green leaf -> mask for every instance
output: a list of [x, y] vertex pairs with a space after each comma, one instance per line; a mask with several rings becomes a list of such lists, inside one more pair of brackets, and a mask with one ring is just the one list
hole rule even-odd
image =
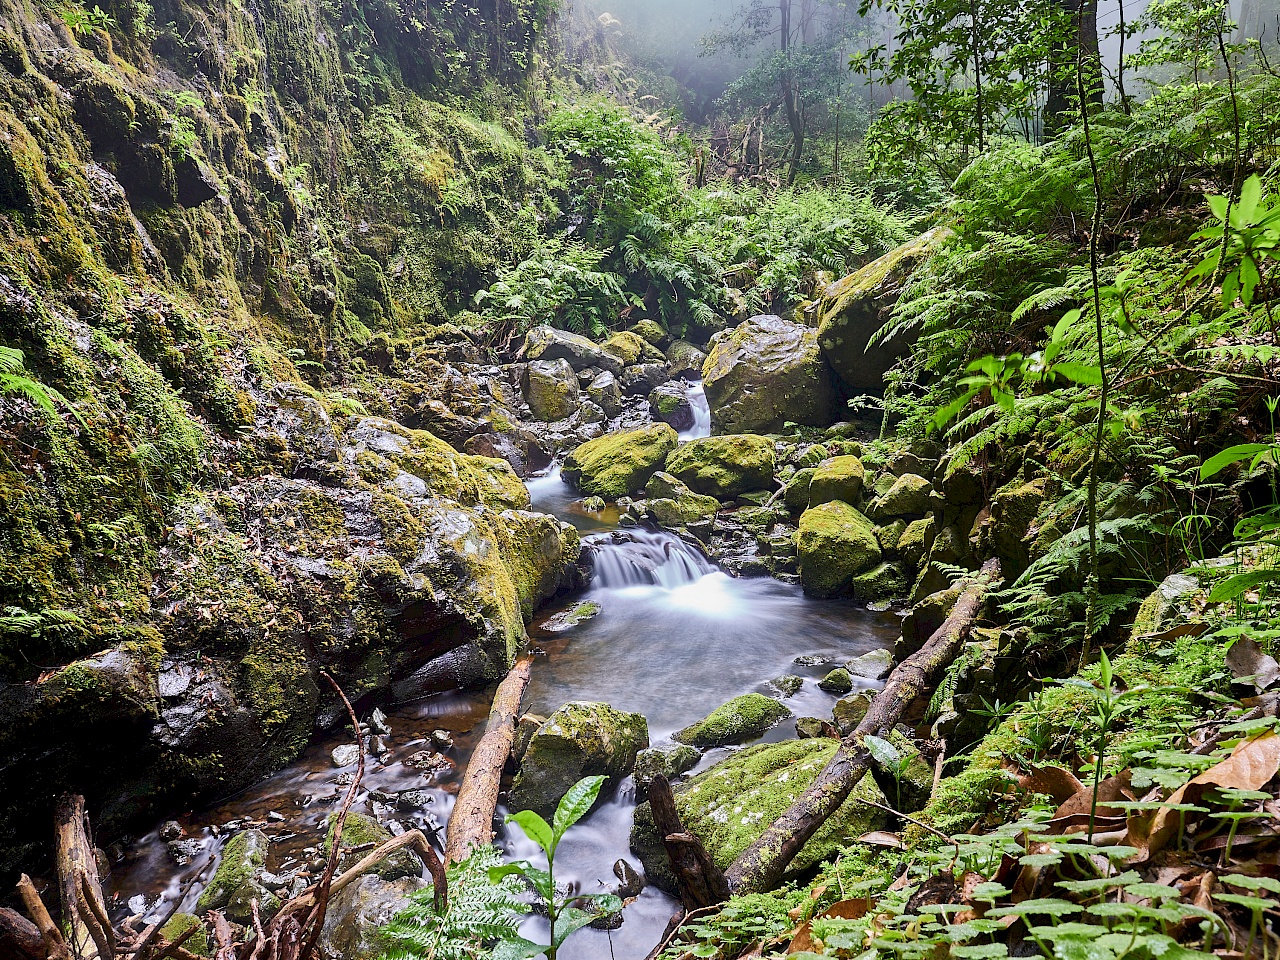
[[874, 760], [879, 764], [891, 770], [895, 768], [902, 759], [901, 752], [888, 741], [875, 735], [868, 735], [863, 737], [863, 742]]
[[1205, 480], [1217, 474], [1230, 465], [1250, 458], [1273, 449], [1275, 445], [1258, 443], [1246, 443], [1229, 447], [1205, 461], [1200, 470], [1200, 479]]
[[1280, 569], [1267, 568], [1254, 570], [1245, 573], [1233, 575], [1215, 586], [1207, 598], [1209, 602], [1220, 602], [1233, 600], [1252, 588], [1262, 584], [1280, 581]]
[[547, 947], [519, 937], [502, 940], [495, 946], [492, 954], [493, 960], [529, 960], [546, 954]]
[[1244, 183], [1241, 188], [1240, 196], [1235, 212], [1238, 223], [1242, 225], [1252, 223], [1262, 195], [1262, 185], [1261, 178], [1256, 174], [1252, 174]]
[[531, 810], [523, 810], [507, 817], [505, 822], [518, 824], [529, 839], [533, 840], [543, 851], [549, 854], [553, 853], [556, 841], [552, 828], [539, 814]]
[[578, 930], [590, 924], [601, 914], [582, 910], [574, 907], [566, 907], [557, 918], [552, 946], [558, 949], [567, 938]]
[[579, 821], [591, 808], [599, 794], [606, 777], [597, 775], [583, 778], [572, 786], [560, 801], [554, 815], [554, 831], [553, 850], [568, 829]]
[[1054, 373], [1059, 374], [1079, 384], [1090, 386], [1102, 384], [1101, 370], [1097, 366], [1077, 362], [1065, 361], [1054, 365], [1052, 369]]

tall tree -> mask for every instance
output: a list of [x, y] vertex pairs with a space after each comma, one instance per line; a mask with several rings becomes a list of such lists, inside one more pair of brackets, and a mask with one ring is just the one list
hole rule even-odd
[[1060, 0], [1060, 8], [1050, 22], [1051, 48], [1048, 92], [1044, 112], [1045, 135], [1050, 136], [1077, 118], [1078, 87], [1084, 88], [1087, 107], [1101, 106], [1103, 99], [1103, 80], [1097, 23], [1098, 13], [1098, 0]]

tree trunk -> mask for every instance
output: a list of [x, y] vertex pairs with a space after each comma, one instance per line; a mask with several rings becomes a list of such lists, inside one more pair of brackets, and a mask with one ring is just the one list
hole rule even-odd
[[915, 699], [930, 688], [963, 648], [982, 606], [990, 584], [1000, 578], [999, 560], [992, 559], [982, 566], [981, 576], [969, 581], [947, 619], [920, 649], [893, 669], [883, 689], [876, 695], [860, 725], [841, 743], [831, 760], [808, 788], [726, 871], [726, 877], [735, 895], [772, 889], [781, 879], [789, 863], [816, 831], [837, 811], [868, 770], [871, 757], [861, 741], [865, 735], [882, 733], [900, 720]]
[[446, 864], [456, 863], [466, 857], [472, 847], [491, 844], [493, 837], [492, 822], [496, 811], [501, 775], [512, 748], [521, 699], [531, 675], [532, 656], [524, 656], [518, 660], [496, 690], [486, 731], [470, 760], [448, 825], [445, 858]]
[[1050, 80], [1044, 115], [1044, 128], [1046, 137], [1054, 136], [1070, 123], [1077, 108], [1077, 61], [1081, 65], [1087, 91], [1087, 101], [1090, 106], [1101, 106], [1104, 94], [1097, 22], [1097, 0], [1061, 0], [1062, 22], [1058, 28], [1062, 35], [1053, 44], [1050, 59]]
[[677, 879], [683, 905], [687, 912], [716, 904], [728, 899], [730, 892], [723, 873], [716, 865], [700, 841], [685, 830], [675, 806], [673, 794], [666, 778], [658, 774], [652, 781], [648, 795], [657, 832], [661, 838], [673, 871]]
[[94, 955], [104, 960], [114, 960], [115, 947], [113, 934], [103, 900], [94, 850], [89, 840], [84, 797], [77, 795], [65, 795], [59, 799], [55, 812], [56, 863], [59, 879], [63, 921], [70, 933], [72, 951], [83, 960], [90, 960]]

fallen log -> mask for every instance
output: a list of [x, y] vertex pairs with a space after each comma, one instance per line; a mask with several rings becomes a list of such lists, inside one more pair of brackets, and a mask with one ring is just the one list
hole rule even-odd
[[659, 775], [654, 777], [649, 789], [649, 798], [654, 821], [676, 878], [685, 911], [692, 911], [725, 901], [730, 894], [723, 872], [717, 867], [702, 843], [685, 829], [675, 805], [673, 794], [666, 777]]
[[95, 956], [105, 960], [115, 960], [115, 940], [102, 895], [95, 852], [89, 838], [84, 796], [67, 794], [60, 798], [55, 809], [56, 864], [59, 880], [63, 922], [70, 933], [72, 951], [83, 960], [90, 960]]
[[5, 907], [0, 907], [0, 960], [46, 960], [46, 950], [38, 927], [15, 910]]
[[519, 659], [498, 687], [495, 694], [486, 730], [468, 764], [447, 829], [444, 863], [452, 864], [464, 859], [473, 847], [489, 845], [493, 839], [492, 823], [495, 814], [502, 771], [511, 753], [522, 696], [530, 678], [533, 659], [528, 655]]
[[835, 754], [804, 793], [740, 855], [725, 873], [730, 888], [735, 894], [766, 891], [778, 885], [789, 863], [827, 819], [837, 811], [868, 770], [872, 758], [862, 742], [864, 735], [884, 733], [901, 719], [915, 699], [928, 690], [962, 650], [991, 585], [1000, 579], [1000, 562], [993, 558], [984, 564], [979, 576], [969, 580], [946, 621], [933, 633], [921, 649], [894, 668], [882, 690], [876, 695], [861, 723], [841, 742]]
[[46, 956], [51, 960], [71, 960], [71, 953], [65, 940], [50, 915], [39, 893], [28, 876], [24, 872], [18, 881], [17, 888], [29, 917], [34, 921], [42, 939]]

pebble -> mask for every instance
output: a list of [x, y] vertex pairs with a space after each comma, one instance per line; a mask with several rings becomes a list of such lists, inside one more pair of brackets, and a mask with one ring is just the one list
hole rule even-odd
[[389, 752], [389, 748], [382, 736], [376, 735], [370, 739], [370, 752], [376, 756], [380, 757]]
[[793, 662], [802, 666], [814, 667], [827, 665], [830, 661], [830, 657], [818, 655], [804, 655], [795, 657]]
[[274, 810], [267, 812], [267, 820], [274, 822], [283, 822], [286, 818], [284, 815]]
[[450, 774], [456, 769], [456, 764], [450, 759], [439, 753], [428, 751], [418, 751], [405, 758], [401, 763], [420, 772], [425, 776], [439, 778]]
[[177, 866], [185, 866], [191, 863], [202, 852], [203, 846], [200, 841], [191, 838], [187, 838], [169, 842], [167, 848], [170, 856]]
[[430, 737], [431, 741], [438, 749], [442, 751], [454, 748], [454, 739], [450, 731], [442, 729], [436, 729], [431, 732]]
[[396, 805], [400, 810], [409, 811], [423, 809], [434, 802], [434, 797], [430, 792], [423, 790], [406, 790], [396, 795]]

